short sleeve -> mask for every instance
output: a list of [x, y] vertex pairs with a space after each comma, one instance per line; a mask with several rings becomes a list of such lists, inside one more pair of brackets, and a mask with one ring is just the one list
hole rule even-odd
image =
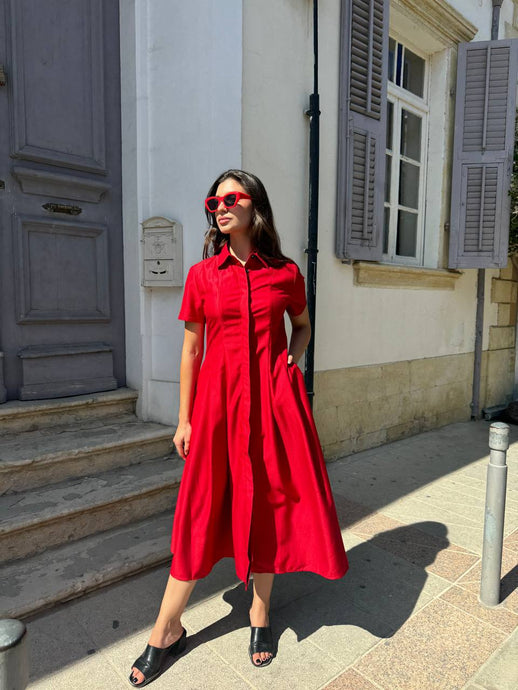
[[178, 317], [180, 320], [204, 323], [205, 319], [203, 307], [203, 298], [199, 288], [194, 267], [192, 265], [188, 272], [184, 288], [181, 307]]
[[305, 279], [298, 266], [295, 265], [296, 268], [294, 281], [292, 285], [290, 297], [286, 308], [289, 315], [292, 316], [297, 316], [303, 312], [307, 303], [306, 294]]

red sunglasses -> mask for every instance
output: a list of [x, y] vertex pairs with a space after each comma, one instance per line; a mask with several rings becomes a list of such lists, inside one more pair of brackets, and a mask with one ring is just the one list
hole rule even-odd
[[225, 194], [224, 196], [212, 196], [205, 199], [205, 207], [209, 212], [214, 213], [218, 208], [222, 201], [226, 209], [228, 209], [236, 206], [238, 202], [241, 198], [246, 199], [251, 199], [251, 196], [242, 192], [233, 192]]

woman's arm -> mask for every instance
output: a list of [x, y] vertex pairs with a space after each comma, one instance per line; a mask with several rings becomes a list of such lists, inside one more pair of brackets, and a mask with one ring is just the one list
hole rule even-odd
[[296, 316], [290, 316], [290, 320], [292, 325], [292, 332], [288, 352], [288, 364], [299, 362], [298, 361], [306, 349], [311, 337], [311, 325], [309, 315], [308, 307], [306, 306], [303, 312]]
[[203, 357], [204, 347], [204, 324], [196, 322], [185, 322], [184, 339], [182, 350], [180, 369], [180, 398], [178, 427], [173, 440], [181, 457], [185, 460], [189, 450], [191, 430], [190, 422], [195, 386]]

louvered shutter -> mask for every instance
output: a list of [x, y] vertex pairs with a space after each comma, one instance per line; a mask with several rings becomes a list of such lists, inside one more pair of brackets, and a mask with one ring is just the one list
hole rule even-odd
[[389, 0], [342, 0], [341, 36], [340, 95], [337, 200], [336, 255], [343, 259], [359, 259], [380, 260], [382, 255], [386, 130], [386, 94], [387, 84]]
[[518, 39], [498, 40], [459, 44], [456, 99], [454, 147], [451, 202], [449, 268], [500, 268], [507, 264], [510, 207], [509, 189], [512, 171], [516, 99], [516, 85], [518, 73]]

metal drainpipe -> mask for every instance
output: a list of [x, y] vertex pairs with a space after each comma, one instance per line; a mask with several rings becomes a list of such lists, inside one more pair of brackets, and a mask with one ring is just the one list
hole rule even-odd
[[[473, 395], [471, 405], [472, 410], [471, 417], [472, 420], [480, 419], [480, 387], [483, 333], [483, 328], [484, 322], [483, 318], [485, 295], [485, 269], [478, 269], [477, 276], [477, 295], [476, 324], [474, 358], [473, 387]], [[492, 5], [491, 40], [497, 40], [499, 31], [500, 8], [503, 0], [492, 0]]]
[[316, 282], [318, 243], [318, 214], [319, 192], [319, 115], [320, 117], [318, 86], [318, 0], [313, 0], [313, 33], [314, 55], [314, 83], [313, 92], [309, 98], [309, 109], [304, 112], [310, 119], [309, 154], [309, 207], [308, 230], [308, 245], [305, 251], [308, 255], [307, 262], [307, 283], [309, 287], [307, 296], [307, 300], [312, 332], [310, 341], [305, 353], [305, 383], [311, 407], [313, 410], [314, 389], [314, 353], [315, 331]]

